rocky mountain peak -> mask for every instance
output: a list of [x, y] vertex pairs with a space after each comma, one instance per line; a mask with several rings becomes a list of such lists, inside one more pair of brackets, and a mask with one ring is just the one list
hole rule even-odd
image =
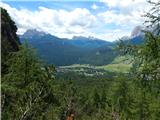
[[46, 33], [41, 31], [39, 31], [35, 29], [29, 29], [22, 35], [25, 37], [30, 38], [34, 36], [42, 36], [46, 35]]
[[142, 34], [142, 30], [141, 32], [142, 28], [141, 26], [137, 26], [132, 30], [131, 34], [131, 38], [137, 37], [138, 36]]

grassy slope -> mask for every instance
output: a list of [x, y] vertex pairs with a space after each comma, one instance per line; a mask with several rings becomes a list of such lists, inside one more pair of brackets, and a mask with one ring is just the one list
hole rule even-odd
[[102, 69], [106, 71], [120, 73], [128, 73], [131, 67], [132, 67], [132, 63], [130, 62], [131, 60], [130, 61], [130, 56], [119, 56], [117, 57], [112, 61], [113, 62], [107, 65], [99, 66], [91, 66], [87, 64], [76, 64], [68, 66], [61, 66], [64, 68], [71, 68], [73, 71], [82, 70], [82, 68], [90, 68], [99, 70]]
[[131, 58], [128, 56], [119, 56], [115, 58], [111, 64], [101, 66], [97, 66], [97, 68], [99, 68], [103, 69], [107, 71], [114, 72], [123, 73], [127, 73], [130, 69], [132, 66], [132, 64], [129, 59]]

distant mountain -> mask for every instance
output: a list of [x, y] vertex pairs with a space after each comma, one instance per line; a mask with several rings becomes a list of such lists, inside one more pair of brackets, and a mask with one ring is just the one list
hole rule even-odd
[[[110, 42], [99, 39], [92, 37], [75, 36], [71, 39], [64, 38], [60, 38], [44, 32], [40, 31], [38, 31], [34, 29], [35, 30], [27, 30], [24, 34], [19, 36], [20, 39], [22, 43], [23, 43], [25, 39], [35, 48], [36, 48], [39, 55], [46, 63], [50, 64], [54, 64], [58, 66], [76, 64], [85, 64], [98, 65], [102, 65], [109, 64], [118, 54], [119, 53], [115, 51], [112, 49], [116, 46], [116, 42]], [[132, 33], [130, 37], [123, 37], [122, 39], [128, 44], [142, 44], [144, 41], [144, 35], [140, 33], [139, 28], [136, 28]]]
[[130, 37], [133, 38], [139, 36], [141, 36], [143, 34], [142, 31], [142, 27], [141, 26], [137, 26], [132, 30], [131, 35]]
[[82, 59], [81, 58], [82, 63], [88, 64], [89, 63], [92, 65], [103, 65], [110, 64], [118, 54], [118, 51], [116, 51], [113, 49], [115, 45], [114, 43], [113, 46], [107, 45], [105, 45], [95, 49], [93, 49], [87, 52]]
[[[113, 52], [111, 45], [112, 47], [113, 43], [98, 39], [91, 37], [84, 37], [78, 36], [80, 37], [74, 37], [71, 39], [59, 38], [55, 36], [39, 31], [35, 30], [27, 30], [24, 34], [19, 36], [20, 39], [22, 43], [23, 43], [25, 39], [29, 41], [27, 42], [33, 46], [33, 47], [37, 49], [38, 53], [42, 59], [46, 62], [50, 64], [54, 64], [58, 66], [64, 65], [79, 64], [84, 64], [101, 65], [110, 63], [115, 56], [114, 51]], [[106, 50], [107, 48], [106, 52], [103, 52], [104, 46], [105, 46]]]
[[[40, 40], [38, 39], [44, 38], [48, 40], [53, 40], [54, 38], [54, 41], [57, 40], [55, 41], [60, 40], [58, 41], [64, 43], [62, 44], [68, 43], [75, 46], [82, 48], [96, 48], [106, 45], [114, 45], [112, 44], [114, 43], [110, 42], [96, 38], [92, 37], [75, 36], [71, 39], [63, 38], [59, 38], [50, 34], [44, 33], [46, 32], [38, 31], [35, 29], [30, 29], [32, 30], [28, 30], [22, 35], [20, 35], [20, 38], [27, 39], [29, 39], [29, 41]], [[45, 41], [43, 40], [45, 39], [41, 40], [41, 41]]]
[[140, 36], [136, 36], [132, 38], [131, 37], [125, 38], [120, 39], [123, 40], [126, 44], [139, 45], [144, 43], [144, 35], [138, 35]]
[[[25, 39], [27, 40], [29, 44], [30, 44], [35, 48], [36, 48], [38, 53], [42, 59], [46, 62], [50, 64], [60, 65], [71, 64], [77, 61], [77, 60], [80, 55], [81, 57], [79, 48], [76, 47], [72, 45], [65, 40], [59, 38], [48, 34], [33, 30], [28, 30], [22, 35], [20, 37], [21, 42], [23, 43]], [[28, 32], [31, 35], [29, 36], [28, 37]], [[77, 52], [79, 53], [78, 55], [76, 54]]]
[[46, 35], [46, 33], [41, 31], [37, 31], [36, 29], [31, 29], [33, 30], [27, 30], [23, 35], [23, 37], [29, 38], [36, 37], [41, 37]]
[[120, 38], [125, 41], [126, 44], [131, 44], [138, 45], [144, 43], [144, 33], [142, 31], [142, 27], [140, 26], [136, 26], [132, 31], [130, 36], [127, 36]]
[[114, 43], [106, 41], [92, 37], [88, 37], [87, 39], [87, 37], [79, 36], [74, 36], [69, 42], [73, 45], [84, 48], [93, 49], [103, 46], [107, 45], [111, 45]]
[[130, 44], [133, 44], [138, 45], [144, 43], [144, 35], [140, 35], [132, 38], [131, 37]]

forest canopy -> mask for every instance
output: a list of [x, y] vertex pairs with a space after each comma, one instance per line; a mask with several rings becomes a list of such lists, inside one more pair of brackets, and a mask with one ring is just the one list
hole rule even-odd
[[139, 45], [128, 44], [123, 41], [121, 41], [117, 44], [119, 52], [123, 55], [127, 55], [131, 56], [132, 62], [132, 68], [129, 74], [114, 74], [110, 77], [102, 76], [103, 77], [95, 76], [89, 76], [76, 74], [76, 72], [71, 72], [67, 74], [63, 74], [57, 75], [56, 68], [52, 65], [44, 64], [39, 58], [35, 51], [25, 39], [25, 44], [21, 44], [17, 35], [17, 28], [14, 21], [11, 18], [5, 9], [1, 8], [1, 24], [2, 28], [1, 33], [1, 39], [2, 49], [1, 53], [2, 57], [1, 66], [2, 64], [1, 77], [1, 116], [2, 120], [72, 120], [76, 119], [77, 120], [158, 120], [160, 117], [160, 15], [159, 17], [160, 9], [160, 2], [154, 2], [148, 1], [153, 7], [145, 16], [147, 20], [144, 25], [148, 28], [143, 31], [145, 35], [144, 38], [144, 43]]

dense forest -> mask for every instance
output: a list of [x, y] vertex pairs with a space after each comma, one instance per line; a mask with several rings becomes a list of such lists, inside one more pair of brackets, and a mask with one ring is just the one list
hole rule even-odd
[[134, 44], [135, 45], [128, 44], [122, 40], [117, 43], [116, 50], [122, 55], [127, 55], [131, 56], [133, 65], [128, 74], [116, 74], [109, 73], [111, 77], [101, 76], [86, 76], [82, 74], [80, 75], [72, 72], [67, 74], [58, 74], [54, 66], [55, 65], [47, 65], [42, 62], [36, 54], [36, 52], [25, 39], [23, 44], [21, 44], [16, 33], [17, 29], [15, 23], [11, 18], [5, 9], [1, 8], [1, 40], [2, 48], [1, 53], [2, 57], [1, 62], [1, 119], [4, 120], [159, 120], [160, 118], [160, 14], [160, 2], [154, 2], [148, 1], [154, 7], [143, 17], [147, 20], [144, 24], [148, 29], [143, 31], [145, 35], [143, 44], [138, 45]]

